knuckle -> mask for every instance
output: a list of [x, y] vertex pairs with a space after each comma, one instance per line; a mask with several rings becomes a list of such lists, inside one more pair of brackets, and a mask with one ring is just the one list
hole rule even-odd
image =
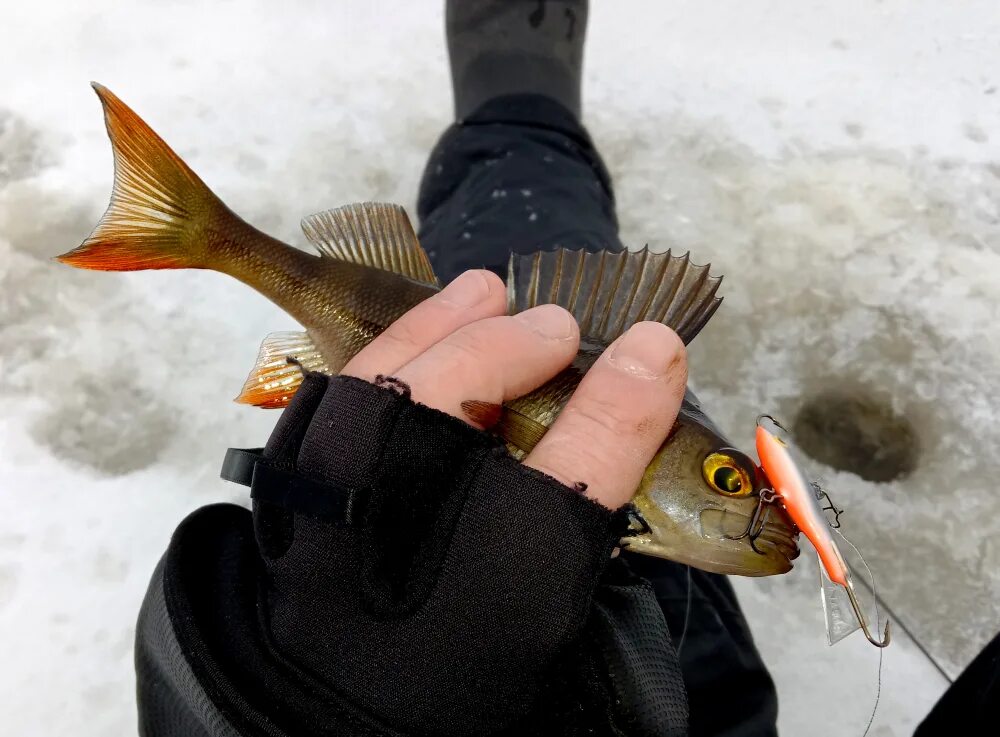
[[453, 334], [439, 344], [442, 362], [452, 366], [461, 366], [476, 367], [486, 362], [489, 352], [489, 342], [479, 329], [472, 325]]
[[641, 424], [650, 420], [645, 414], [637, 417], [624, 408], [610, 395], [593, 394], [575, 397], [564, 411], [570, 413], [575, 425], [579, 424], [582, 432], [596, 432], [613, 437], [632, 436], [641, 430]]
[[392, 350], [409, 351], [426, 348], [426, 340], [420, 327], [414, 320], [403, 320], [395, 323], [385, 330], [380, 337], [381, 342]]

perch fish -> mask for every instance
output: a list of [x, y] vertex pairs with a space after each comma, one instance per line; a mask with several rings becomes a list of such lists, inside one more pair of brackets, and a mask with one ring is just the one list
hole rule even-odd
[[[287, 361], [294, 358], [304, 369], [333, 374], [399, 316], [440, 289], [432, 268], [402, 207], [378, 203], [352, 205], [308, 217], [301, 224], [319, 255], [313, 255], [262, 233], [235, 215], [140, 117], [108, 90], [96, 83], [114, 153], [115, 179], [110, 205], [94, 231], [81, 245], [57, 259], [76, 268], [114, 271], [197, 268], [223, 272], [257, 290], [296, 319], [305, 331], [268, 335], [238, 401], [262, 407], [286, 406], [301, 380], [300, 370]], [[638, 320], [656, 320], [672, 327], [687, 344], [696, 336], [722, 302], [716, 294], [721, 278], [710, 276], [708, 266], [695, 266], [687, 257], [645, 250], [617, 254], [564, 250], [511, 257], [507, 302], [511, 314], [542, 303], [559, 303], [576, 317], [583, 337], [579, 354], [569, 367], [541, 388], [498, 409], [468, 404], [468, 412], [492, 412], [500, 418], [494, 427], [515, 454], [525, 454], [539, 441], [601, 350]], [[721, 573], [761, 576], [787, 572], [798, 552], [796, 528], [780, 510], [771, 516], [753, 541], [735, 538], [754, 515], [759, 491], [768, 485], [759, 467], [745, 454], [731, 447], [689, 391], [673, 429], [645, 473], [635, 497], [634, 529], [623, 541], [630, 549]]]

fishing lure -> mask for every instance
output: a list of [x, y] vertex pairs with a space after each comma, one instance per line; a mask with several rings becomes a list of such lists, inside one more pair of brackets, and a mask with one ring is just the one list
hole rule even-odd
[[[831, 644], [860, 627], [868, 641], [881, 649], [890, 643], [890, 624], [887, 619], [881, 639], [876, 638], [871, 629], [852, 579], [851, 572], [834, 537], [839, 523], [839, 511], [832, 504], [825, 508], [820, 505], [820, 498], [829, 499], [822, 490], [806, 481], [791, 453], [787, 444], [770, 425], [782, 432], [784, 428], [769, 415], [762, 415], [757, 419], [756, 446], [762, 470], [770, 483], [770, 488], [761, 489], [758, 506], [747, 528], [740, 537], [749, 537], [753, 546], [774, 505], [780, 505], [816, 550], [820, 563], [828, 634]], [[845, 593], [856, 620], [856, 625], [846, 621], [841, 611], [835, 587]], [[830, 524], [825, 512], [832, 509], [836, 516], [834, 523]], [[846, 544], [851, 545], [846, 539], [840, 536]]]

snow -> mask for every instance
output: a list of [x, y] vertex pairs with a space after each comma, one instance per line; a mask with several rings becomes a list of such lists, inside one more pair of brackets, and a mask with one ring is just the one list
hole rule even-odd
[[[231, 404], [264, 334], [294, 325], [264, 299], [219, 275], [204, 272], [100, 274], [68, 270], [47, 259], [77, 244], [98, 220], [111, 186], [111, 156], [89, 79], [105, 83], [159, 131], [234, 210], [276, 237], [302, 244], [296, 221], [306, 214], [355, 200], [389, 200], [413, 207], [425, 155], [451, 116], [440, 3], [202, 2], [8, 3], [0, 30], [0, 341], [0, 650], [0, 700], [9, 734], [125, 734], [135, 729], [131, 648], [135, 615], [151, 571], [180, 518], [203, 503], [244, 499], [241, 490], [216, 479], [224, 447], [260, 444], [275, 415]], [[1000, 164], [996, 157], [1000, 16], [990, 0], [951, 4], [927, 0], [594, 4], [584, 97], [587, 120], [616, 180], [623, 238], [635, 246], [680, 247], [726, 274], [724, 307], [692, 348], [692, 377], [707, 408], [743, 444], [759, 411], [792, 417], [805, 399], [832, 388], [873, 396], [910, 421], [919, 436], [919, 466], [909, 478], [877, 486], [846, 472], [815, 468], [848, 515], [845, 525], [879, 577], [879, 589], [909, 629], [953, 678], [1000, 622], [1000, 519], [993, 482], [1000, 435], [993, 389], [1000, 379], [1000, 345], [995, 336], [1000, 291]], [[774, 618], [816, 599], [806, 568], [780, 580], [740, 582], [739, 589], [782, 692], [782, 726], [791, 733], [842, 734], [837, 704], [827, 701], [833, 671], [852, 701], [849, 733], [861, 733], [875, 675], [848, 655], [855, 642], [826, 650], [818, 628], [813, 642], [798, 623], [774, 632]], [[906, 734], [945, 684], [912, 643], [886, 653], [885, 707], [871, 734]]]

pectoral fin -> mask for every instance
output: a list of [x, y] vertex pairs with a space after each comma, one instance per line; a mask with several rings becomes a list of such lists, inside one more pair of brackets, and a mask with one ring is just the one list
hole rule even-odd
[[673, 256], [670, 251], [652, 254], [647, 247], [639, 251], [621, 253], [576, 251], [564, 249], [527, 255], [512, 254], [509, 264], [508, 287], [508, 313], [514, 314], [540, 304], [551, 303], [561, 305], [572, 313], [579, 323], [581, 336], [595, 342], [608, 345], [636, 322], [647, 320], [662, 322], [676, 331], [685, 343], [689, 343], [707, 322], [721, 303], [716, 293], [722, 278], [709, 276], [710, 264], [700, 266], [690, 263], [689, 255]]
[[545, 425], [510, 407], [482, 401], [466, 401], [461, 403], [462, 408], [469, 418], [478, 424], [493, 431], [508, 443], [526, 454], [531, 452], [548, 430]]

